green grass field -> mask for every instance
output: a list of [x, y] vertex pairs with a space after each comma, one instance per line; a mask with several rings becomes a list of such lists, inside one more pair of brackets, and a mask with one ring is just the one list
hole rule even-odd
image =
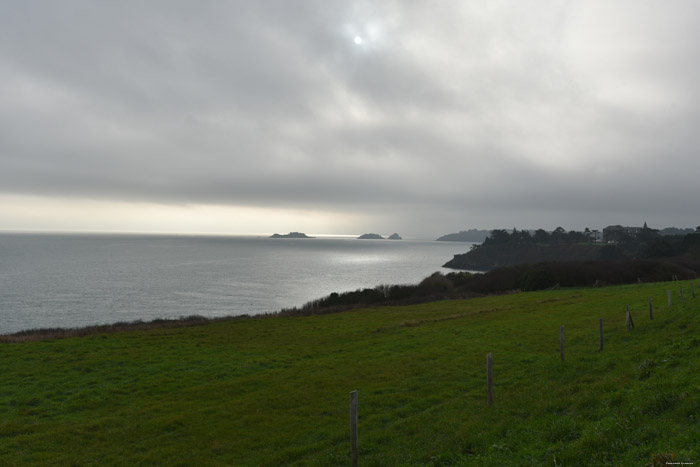
[[[350, 390], [359, 390], [360, 464], [365, 465], [665, 465], [666, 461], [700, 463], [700, 297], [692, 299], [688, 281], [590, 289], [567, 289], [351, 311], [327, 315], [232, 320], [194, 327], [132, 331], [49, 341], [0, 344], [0, 465], [350, 465], [348, 399]], [[486, 353], [494, 354], [495, 404], [486, 407]], [[559, 326], [565, 325], [566, 355], [562, 365], [559, 352]], [[625, 304], [629, 304], [636, 327], [628, 333], [625, 328]], [[605, 349], [600, 353], [598, 319], [604, 319]], [[654, 320], [649, 319], [647, 299], [655, 301]], [[673, 308], [667, 308], [667, 289], [673, 289]], [[680, 302], [679, 286], [685, 290], [685, 303]]]

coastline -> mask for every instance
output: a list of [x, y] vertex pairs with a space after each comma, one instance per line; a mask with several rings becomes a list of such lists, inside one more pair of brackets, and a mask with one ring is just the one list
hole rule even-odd
[[444, 275], [437, 271], [416, 284], [404, 285], [393, 285], [383, 284], [341, 293], [335, 292], [307, 302], [300, 307], [282, 308], [274, 312], [251, 315], [247, 314], [207, 317], [195, 314], [176, 318], [159, 318], [149, 321], [139, 320], [75, 327], [49, 327], [23, 330], [11, 333], [0, 334], [0, 343], [22, 342], [84, 336], [133, 330], [186, 327], [236, 320], [261, 319], [268, 317], [287, 317], [332, 314], [362, 308], [412, 305], [447, 300], [461, 300], [493, 295], [500, 295], [560, 288], [594, 288], [639, 283], [658, 283], [666, 281], [693, 280], [698, 277], [700, 264], [694, 269], [687, 264], [658, 261], [629, 260], [609, 262], [597, 261], [540, 263], [531, 265], [525, 264], [500, 268], [485, 273], [453, 272]]
[[446, 245], [441, 242], [414, 240], [398, 242], [363, 242], [346, 236], [303, 240], [256, 237], [210, 237], [134, 235], [12, 234], [0, 236], [0, 251], [5, 257], [0, 266], [0, 334], [8, 334], [33, 329], [81, 327], [118, 322], [149, 321], [193, 315], [216, 317], [268, 314], [305, 303], [334, 292], [344, 292], [388, 283], [407, 284], [416, 283], [435, 271], [450, 272], [439, 265], [463, 249], [463, 245]]

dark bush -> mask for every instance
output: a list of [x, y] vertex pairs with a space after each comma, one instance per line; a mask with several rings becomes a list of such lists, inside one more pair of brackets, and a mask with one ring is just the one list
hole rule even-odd
[[447, 277], [438, 272], [436, 272], [426, 278], [419, 284], [417, 292], [422, 295], [443, 294], [451, 292], [454, 290], [454, 285]]
[[525, 274], [519, 278], [519, 288], [525, 291], [539, 290], [549, 288], [555, 286], [558, 282], [557, 278], [549, 268], [540, 266], [540, 267], [534, 268], [524, 273]]
[[624, 256], [623, 252], [615, 245], [607, 245], [602, 247], [600, 251], [600, 258], [603, 260], [614, 260], [623, 258]]

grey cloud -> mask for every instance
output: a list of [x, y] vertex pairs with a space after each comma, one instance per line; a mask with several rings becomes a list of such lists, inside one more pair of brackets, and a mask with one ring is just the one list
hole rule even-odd
[[[681, 200], [697, 198], [697, 81], [700, 69], [695, 57], [700, 12], [693, 2], [655, 3], [601, 2], [506, 5], [500, 2], [442, 2], [439, 6], [418, 2], [155, 2], [123, 3], [9, 1], [0, 6], [0, 77], [7, 85], [0, 89], [0, 192], [119, 200], [315, 208], [348, 212], [392, 212], [392, 222], [419, 228], [418, 213], [446, 227], [460, 216], [467, 227], [495, 221], [525, 225], [534, 219], [575, 227], [631, 212], [692, 225], [700, 212], [695, 207], [680, 209]], [[354, 34], [366, 39], [360, 47], [353, 42]]]

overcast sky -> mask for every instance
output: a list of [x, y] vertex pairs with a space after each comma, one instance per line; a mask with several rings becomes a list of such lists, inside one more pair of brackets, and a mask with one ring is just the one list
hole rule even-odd
[[5, 0], [0, 5], [0, 229], [90, 230], [261, 233], [300, 231], [335, 234], [372, 232], [435, 236], [470, 228], [601, 228], [609, 224], [691, 227], [700, 226], [700, 53], [700, 2], [693, 0], [365, 1], [339, 0], [181, 1]]

